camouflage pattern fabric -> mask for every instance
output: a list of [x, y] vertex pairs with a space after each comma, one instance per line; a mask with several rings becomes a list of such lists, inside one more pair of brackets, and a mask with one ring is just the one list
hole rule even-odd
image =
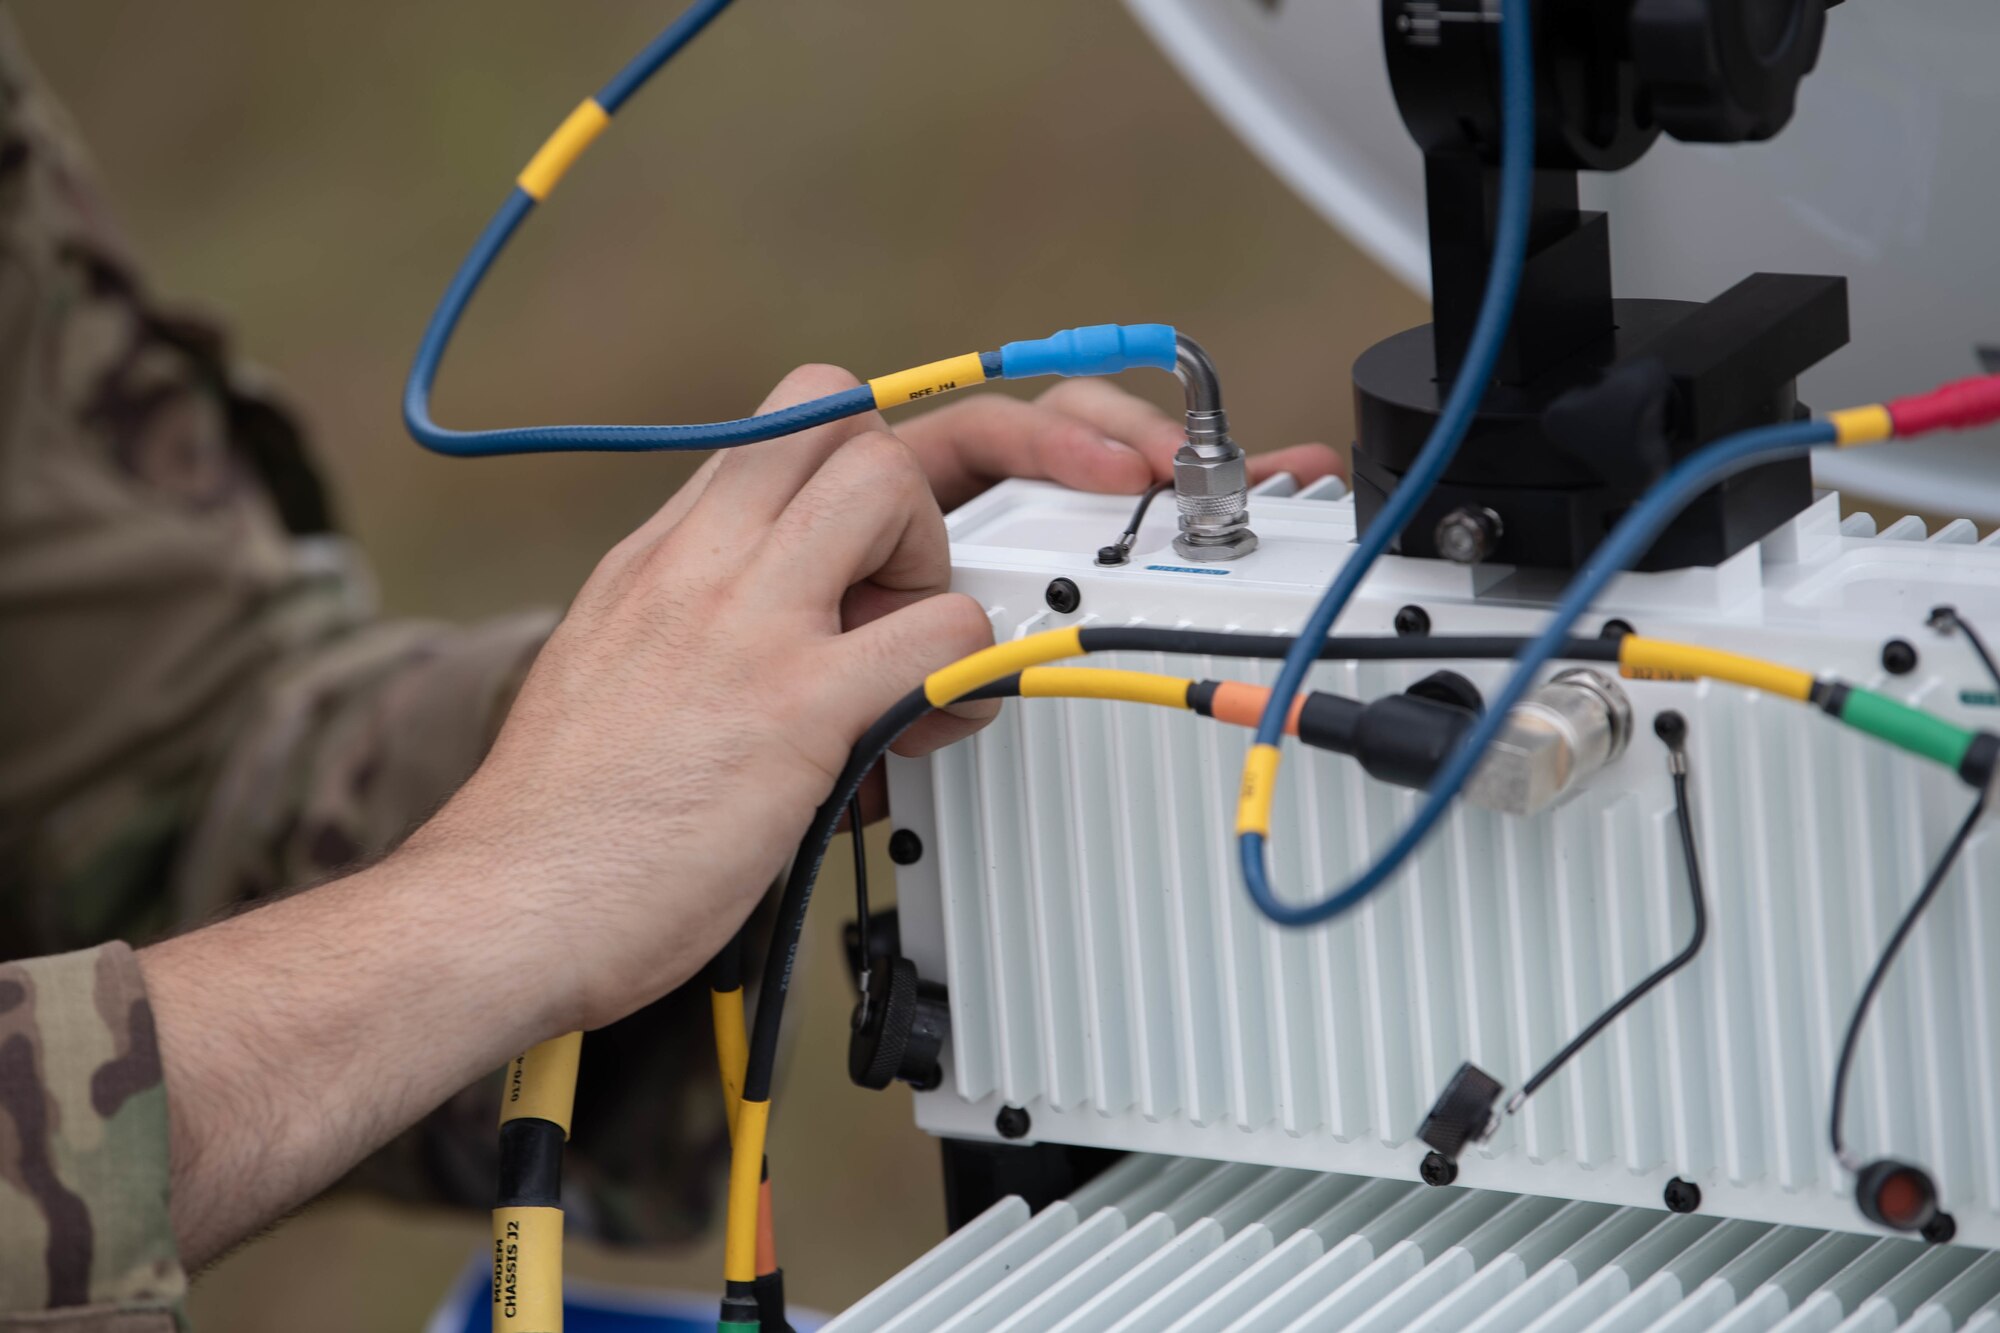
[[[0, 959], [62, 953], [121, 938], [137, 945], [384, 854], [475, 768], [554, 615], [525, 614], [471, 627], [380, 617], [364, 565], [337, 527], [293, 416], [235, 357], [214, 325], [159, 306], [144, 288], [64, 113], [37, 79], [0, 9]], [[695, 986], [587, 1040], [569, 1172], [570, 1231], [626, 1244], [687, 1239], [708, 1222], [726, 1149], [704, 991]], [[356, 1172], [358, 1181], [405, 1198], [486, 1208], [494, 1183], [497, 1077], [491, 1086], [469, 1089]], [[10, 1265], [42, 1222], [0, 1198], [0, 1295], [14, 1286]], [[74, 987], [35, 1010], [47, 1032], [75, 1030]], [[124, 1197], [83, 1194], [87, 1211], [124, 1207]]]
[[[173, 1333], [186, 1287], [167, 1220], [168, 1158], [165, 1094], [150, 1010], [131, 949], [113, 942], [98, 949], [0, 967], [0, 1330], [59, 1330], [68, 1333]], [[17, 1312], [62, 1310], [60, 1318], [9, 1317]]]

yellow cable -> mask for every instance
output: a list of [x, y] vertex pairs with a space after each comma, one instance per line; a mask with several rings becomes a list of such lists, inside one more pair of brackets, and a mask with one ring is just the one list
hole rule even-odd
[[[493, 1327], [496, 1333], [561, 1333], [563, 1215], [559, 1206], [510, 1204], [493, 1209]], [[538, 1044], [511, 1061], [505, 1073], [500, 1124], [531, 1117], [555, 1124], [567, 1140], [570, 1132], [583, 1033], [574, 1032]]]
[[1620, 671], [1626, 678], [1652, 680], [1689, 680], [1705, 678], [1741, 685], [1799, 701], [1809, 701], [1816, 678], [1810, 673], [1784, 665], [1716, 649], [1627, 635], [1620, 642]]
[[878, 409], [886, 409], [924, 398], [985, 382], [986, 374], [980, 353], [969, 353], [871, 379], [868, 383]]
[[578, 105], [537, 151], [516, 178], [517, 186], [538, 202], [545, 200], [574, 163], [609, 124], [610, 116], [594, 98], [588, 98]]
[[924, 682], [925, 697], [935, 707], [944, 707], [962, 696], [1004, 677], [1047, 662], [1083, 655], [1080, 626], [1073, 626], [1035, 634], [990, 647], [932, 673]]
[[1069, 698], [1100, 699], [1151, 704], [1184, 709], [1188, 707], [1188, 691], [1193, 682], [1188, 679], [1135, 671], [1077, 667], [1033, 667], [1021, 671], [1020, 694], [1023, 698]]
[[755, 1279], [760, 1189], [770, 1102], [744, 1099], [739, 1104], [733, 1144], [727, 1203], [725, 1278], [731, 1282], [752, 1283]]
[[747, 1063], [748, 1047], [743, 987], [727, 991], [711, 991], [711, 1008], [720, 1075], [725, 1097], [728, 1124], [733, 1137], [738, 1114]]

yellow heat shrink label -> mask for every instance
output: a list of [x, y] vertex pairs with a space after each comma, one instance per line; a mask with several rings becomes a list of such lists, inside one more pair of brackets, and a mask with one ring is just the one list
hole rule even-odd
[[1620, 670], [1629, 679], [1691, 681], [1704, 678], [1744, 686], [1799, 701], [1809, 700], [1815, 679], [1810, 673], [1784, 665], [1721, 650], [1627, 635], [1620, 641]]
[[593, 99], [587, 99], [576, 107], [535, 154], [517, 177], [516, 185], [538, 202], [546, 199], [574, 163], [609, 124], [609, 114]]
[[1100, 699], [1151, 704], [1171, 708], [1186, 708], [1190, 683], [1187, 679], [1136, 671], [1079, 667], [1034, 667], [1022, 671], [1020, 693], [1023, 698]]
[[1238, 835], [1253, 833], [1268, 836], [1270, 829], [1270, 815], [1281, 755], [1278, 747], [1266, 744], [1252, 746], [1244, 764], [1237, 816], [1236, 831]]
[[1047, 662], [1083, 655], [1080, 625], [1035, 634], [990, 647], [932, 673], [924, 682], [924, 694], [933, 707], [942, 707], [964, 695], [1001, 678]]
[[583, 1033], [575, 1032], [540, 1043], [512, 1061], [506, 1070], [500, 1123], [522, 1118], [539, 1118], [559, 1125], [566, 1139], [569, 1135]]
[[986, 377], [980, 354], [970, 353], [872, 379], [869, 383], [877, 409], [885, 409], [985, 382]]
[[493, 1259], [492, 1322], [494, 1333], [563, 1333], [562, 1290], [563, 1213], [559, 1208], [539, 1206], [498, 1207], [493, 1214]]
[[1878, 404], [1829, 412], [1827, 420], [1836, 430], [1838, 447], [1856, 447], [1887, 440], [1893, 437], [1895, 428], [1892, 414], [1886, 406]]

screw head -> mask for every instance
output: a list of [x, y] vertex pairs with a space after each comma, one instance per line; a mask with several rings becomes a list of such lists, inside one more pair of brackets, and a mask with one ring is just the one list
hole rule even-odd
[[1397, 635], [1405, 637], [1426, 637], [1431, 631], [1431, 620], [1427, 612], [1419, 606], [1411, 604], [1398, 609], [1394, 618], [1393, 626]]
[[1081, 591], [1074, 582], [1066, 578], [1058, 577], [1050, 582], [1045, 591], [1045, 601], [1049, 608], [1061, 614], [1068, 614], [1077, 610], [1081, 603]]
[[1948, 1244], [1955, 1238], [1957, 1229], [1955, 1219], [1948, 1213], [1940, 1212], [1921, 1230], [1922, 1239], [1933, 1244]]
[[1701, 1204], [1701, 1191], [1697, 1185], [1676, 1176], [1668, 1182], [1663, 1192], [1663, 1200], [1668, 1210], [1678, 1214], [1688, 1214], [1696, 1212]]
[[1636, 630], [1630, 622], [1621, 618], [1613, 618], [1605, 621], [1599, 632], [1599, 639], [1613, 640], [1636, 634]]
[[995, 1127], [998, 1134], [1004, 1139], [1017, 1140], [1027, 1136], [1031, 1127], [1031, 1118], [1025, 1109], [1013, 1106], [1003, 1106], [996, 1116]]
[[1497, 513], [1488, 507], [1467, 505], [1452, 511], [1439, 521], [1434, 533], [1434, 540], [1439, 555], [1452, 562], [1469, 565], [1481, 562], [1492, 554], [1503, 533], [1502, 521]]
[[924, 848], [920, 837], [912, 830], [900, 827], [892, 833], [888, 843], [888, 852], [892, 862], [897, 865], [905, 866], [914, 864], [922, 858]]
[[1459, 1169], [1456, 1162], [1434, 1150], [1427, 1153], [1420, 1163], [1419, 1175], [1424, 1184], [1433, 1187], [1443, 1187], [1451, 1185], [1457, 1178]]
[[1895, 675], [1905, 675], [1914, 670], [1918, 663], [1918, 654], [1913, 645], [1903, 639], [1892, 639], [1884, 644], [1881, 655], [1881, 661], [1885, 670]]

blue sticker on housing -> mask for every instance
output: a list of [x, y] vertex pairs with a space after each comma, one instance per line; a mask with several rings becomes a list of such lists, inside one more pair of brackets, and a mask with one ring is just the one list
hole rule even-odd
[[1225, 569], [1163, 565], [1156, 565], [1145, 566], [1148, 571], [1161, 572], [1170, 572], [1218, 576], [1228, 576], [1232, 571]]

